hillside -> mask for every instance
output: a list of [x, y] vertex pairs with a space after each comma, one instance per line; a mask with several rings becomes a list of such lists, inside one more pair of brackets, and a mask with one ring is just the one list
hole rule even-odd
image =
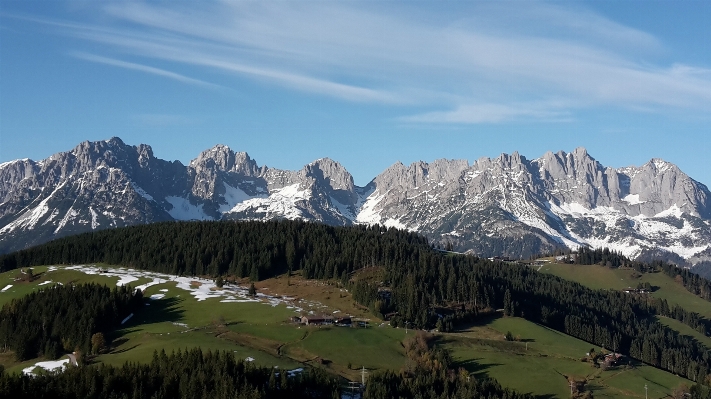
[[[354, 301], [367, 307], [378, 317], [395, 312], [391, 324], [449, 332], [491, 309], [502, 309], [507, 316], [518, 316], [599, 346], [614, 350], [659, 368], [673, 370], [695, 381], [703, 380], [711, 371], [706, 345], [690, 337], [677, 334], [655, 317], [672, 318], [707, 334], [711, 326], [698, 314], [659, 299], [652, 301], [617, 291], [594, 290], [523, 266], [492, 262], [473, 257], [440, 252], [431, 248], [422, 237], [393, 229], [360, 227], [340, 228], [308, 223], [283, 221], [279, 222], [205, 222], [154, 224], [106, 231], [67, 238], [0, 258], [0, 266], [5, 270], [20, 266], [63, 263], [83, 264], [102, 262], [142, 268], [160, 273], [216, 276], [239, 272], [238, 276], [259, 280], [291, 270], [308, 279], [331, 280], [348, 287]], [[372, 266], [383, 267], [382, 281], [353, 280], [349, 277], [355, 271]], [[382, 287], [391, 293], [387, 299], [380, 294]], [[250, 269], [240, 267], [249, 259]]]
[[[226, 299], [234, 293], [202, 290], [194, 284], [182, 284], [177, 276], [165, 276], [102, 265], [98, 266], [34, 267], [37, 279], [31, 282], [20, 282], [0, 294], [0, 305], [55, 284], [83, 284], [89, 282], [112, 285], [128, 283], [142, 288], [148, 303], [111, 336], [111, 347], [93, 360], [102, 364], [120, 367], [126, 362], [151, 363], [154, 350], [170, 352], [199, 346], [204, 351], [229, 351], [238, 360], [253, 359], [253, 364], [266, 367], [278, 366], [283, 370], [294, 370], [303, 367], [316, 367], [351, 380], [360, 381], [362, 366], [368, 371], [367, 377], [388, 370], [407, 370], [409, 362], [401, 344], [418, 332], [382, 325], [373, 315], [360, 315], [371, 320], [370, 328], [307, 327], [291, 324], [288, 319], [293, 315], [312, 310], [329, 313], [337, 310], [355, 314], [350, 293], [332, 284], [292, 276], [288, 286], [284, 275], [258, 283], [260, 296], [255, 300]], [[604, 371], [580, 360], [590, 348], [590, 344], [517, 317], [485, 317], [452, 333], [437, 334], [436, 346], [450, 351], [455, 369], [462, 367], [476, 379], [495, 378], [504, 386], [518, 391], [558, 398], [566, 398], [570, 388], [563, 374], [588, 380], [587, 386], [596, 396], [614, 398], [643, 397], [643, 384], [650, 385], [649, 398], [664, 398], [681, 383], [690, 386], [694, 383], [638, 362], [630, 366], [612, 367]], [[0, 355], [0, 363], [10, 372], [18, 372], [36, 363], [39, 359], [22, 362]], [[12, 281], [19, 271], [0, 273], [0, 281]], [[521, 342], [506, 342], [502, 336], [509, 331], [520, 338]], [[215, 292], [214, 296], [201, 300], [198, 292]], [[199, 278], [185, 279], [210, 285], [211, 281]], [[247, 284], [243, 284], [238, 292], [245, 293]], [[314, 359], [327, 359], [323, 365]], [[280, 287], [292, 290], [285, 293]]]

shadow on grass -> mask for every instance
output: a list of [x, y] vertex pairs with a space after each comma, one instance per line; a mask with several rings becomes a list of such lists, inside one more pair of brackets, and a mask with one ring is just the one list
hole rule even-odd
[[124, 348], [123, 349], [110, 351], [109, 354], [118, 354], [126, 352], [131, 350], [139, 346], [139, 344], [136, 344], [130, 347]]
[[179, 306], [183, 299], [177, 298], [163, 298], [165, 299], [151, 300], [146, 300], [146, 306], [135, 313], [134, 318], [140, 321], [140, 324], [148, 324], [166, 322], [177, 322], [183, 319], [184, 310]]
[[466, 369], [470, 374], [474, 374], [478, 378], [482, 377], [489, 378], [487, 370], [492, 367], [503, 365], [499, 363], [483, 363], [479, 361], [483, 359], [468, 359], [463, 361], [454, 363], [455, 369], [460, 367]]
[[184, 310], [179, 306], [182, 299], [178, 298], [167, 298], [158, 300], [146, 300], [146, 304], [135, 312], [133, 317], [127, 321], [127, 326], [120, 326], [112, 333], [112, 346], [118, 346], [127, 341], [126, 335], [139, 330], [138, 326], [148, 324], [153, 324], [165, 322], [177, 322], [183, 320]]
[[452, 332], [465, 332], [470, 329], [474, 327], [482, 327], [486, 326], [495, 320], [503, 317], [503, 313], [499, 312], [495, 312], [483, 315], [478, 317], [474, 320], [469, 322], [464, 322], [459, 324], [457, 329]]
[[117, 347], [127, 342], [129, 340], [126, 338], [122, 337], [120, 338], [114, 339], [111, 344], [112, 344], [113, 347]]

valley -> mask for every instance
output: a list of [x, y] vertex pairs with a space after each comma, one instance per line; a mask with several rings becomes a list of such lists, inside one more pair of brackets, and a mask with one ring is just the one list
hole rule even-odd
[[[14, 282], [20, 271], [14, 270], [0, 274], [0, 283], [15, 283], [0, 295], [0, 305], [55, 283], [80, 284], [91, 282], [113, 285], [126, 283], [145, 288], [146, 305], [111, 335], [111, 348], [91, 361], [119, 366], [126, 362], [150, 362], [155, 351], [176, 351], [199, 346], [204, 350], [226, 350], [239, 359], [252, 359], [255, 364], [289, 370], [305, 367], [318, 367], [349, 380], [360, 381], [363, 366], [370, 373], [386, 370], [406, 370], [409, 364], [402, 343], [418, 331], [390, 327], [354, 303], [349, 292], [332, 283], [305, 279], [298, 275], [282, 275], [256, 283], [259, 296], [254, 301], [243, 296], [248, 286], [228, 283], [222, 291], [210, 279], [190, 278], [191, 284], [181, 284], [178, 277], [105, 265], [33, 267], [35, 280], [28, 282]], [[594, 345], [517, 317], [503, 317], [499, 314], [465, 325], [451, 333], [435, 333], [435, 345], [449, 351], [457, 368], [462, 367], [475, 378], [495, 378], [505, 386], [540, 397], [567, 397], [570, 390], [566, 376], [587, 381], [586, 388], [600, 398], [644, 397], [643, 385], [649, 385], [649, 398], [664, 398], [678, 385], [684, 383], [690, 386], [692, 382], [636, 361], [630, 366], [615, 366], [604, 371], [580, 360]], [[342, 312], [371, 319], [370, 328], [297, 326], [289, 321], [297, 312]], [[42, 359], [17, 363], [4, 354], [0, 360], [8, 372], [18, 372]], [[674, 288], [672, 279], [648, 275], [663, 287], [657, 293]], [[559, 273], [575, 272], [561, 265], [549, 265]], [[519, 341], [507, 342], [503, 335], [510, 331]], [[672, 328], [688, 327], [673, 320]], [[200, 292], [206, 292], [214, 296], [206, 298]], [[602, 274], [606, 270], [590, 269]]]

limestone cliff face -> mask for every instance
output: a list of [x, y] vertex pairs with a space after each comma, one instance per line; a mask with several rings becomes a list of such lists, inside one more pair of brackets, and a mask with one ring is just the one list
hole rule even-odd
[[20, 160], [0, 164], [0, 251], [10, 251], [69, 234], [98, 229], [167, 220], [270, 219], [297, 218], [337, 225], [378, 223], [425, 233], [435, 244], [452, 243], [456, 249], [486, 256], [495, 255], [522, 256], [563, 247], [608, 246], [633, 257], [660, 255], [694, 264], [711, 260], [711, 207], [709, 190], [669, 163], [655, 158], [642, 166], [614, 169], [601, 165], [583, 148], [544, 154], [541, 158], [529, 160], [517, 153], [474, 161], [442, 159], [429, 163], [419, 161], [407, 166], [398, 162], [385, 170], [364, 187], [356, 186], [350, 173], [339, 163], [328, 158], [319, 159], [294, 172], [260, 166], [246, 154], [220, 145], [204, 151], [187, 165], [156, 159], [149, 145], [131, 146], [114, 137], [105, 141], [81, 143], [69, 152], [58, 153], [42, 161]]
[[464, 161], [439, 160], [432, 163], [417, 162], [407, 167], [398, 163], [389, 168], [371, 182], [368, 187], [371, 191], [358, 216], [358, 222], [379, 223], [418, 231], [441, 243], [453, 243], [457, 249], [484, 255], [524, 256], [561, 247], [575, 247], [583, 245], [612, 247], [634, 257], [651, 253], [668, 254], [670, 261], [677, 258], [705, 260], [711, 241], [708, 189], [679, 170], [675, 165], [654, 158], [644, 166], [615, 169], [603, 166], [581, 147], [570, 153], [546, 153], [540, 159], [528, 160], [517, 153], [503, 154], [496, 159], [482, 158], [470, 166]]

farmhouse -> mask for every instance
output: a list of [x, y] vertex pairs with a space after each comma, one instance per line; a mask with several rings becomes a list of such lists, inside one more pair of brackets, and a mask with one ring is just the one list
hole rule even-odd
[[608, 365], [612, 365], [612, 366], [616, 365], [619, 360], [623, 357], [623, 355], [616, 353], [609, 353], [611, 354], [606, 354], [604, 358], [604, 362]]
[[307, 316], [301, 316], [301, 323], [305, 325], [318, 325], [333, 324], [334, 320], [333, 316], [327, 315], [315, 316], [317, 315], [311, 315]]
[[351, 316], [342, 316], [341, 317], [337, 317], [334, 321], [337, 326], [351, 326], [352, 323]]

